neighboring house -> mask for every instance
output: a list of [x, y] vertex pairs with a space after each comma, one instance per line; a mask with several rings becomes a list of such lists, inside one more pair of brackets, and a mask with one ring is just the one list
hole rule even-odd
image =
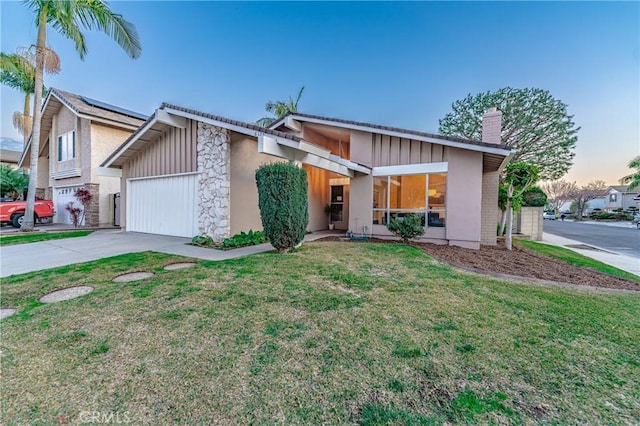
[[8, 165], [17, 168], [17, 164], [19, 161], [21, 156], [21, 152], [4, 149], [0, 149], [0, 164]]
[[[583, 216], [587, 216], [591, 214], [595, 209], [599, 209], [602, 211], [604, 211], [605, 202], [607, 197], [601, 196], [603, 197], [597, 197], [588, 201], [586, 205], [586, 209], [583, 212]], [[571, 211], [571, 207], [575, 202], [572, 200], [568, 200], [561, 204], [559, 208], [559, 212], [563, 213]]]
[[[75, 189], [82, 187], [87, 188], [94, 196], [85, 220], [87, 226], [99, 226], [112, 225], [114, 221], [113, 194], [119, 192], [120, 180], [118, 176], [102, 176], [98, 174], [98, 167], [106, 158], [111, 153], [143, 123], [147, 116], [75, 94], [52, 88], [45, 100], [42, 109], [42, 123], [36, 196], [53, 200], [56, 211], [53, 222], [62, 223], [71, 223], [71, 219], [65, 207], [70, 201], [79, 206], [74, 196]], [[28, 168], [30, 164], [31, 138], [30, 138], [18, 164], [22, 167]]]
[[377, 235], [389, 235], [385, 225], [391, 217], [414, 213], [423, 215], [426, 231], [424, 240], [478, 249], [480, 244], [496, 244], [496, 222], [499, 172], [511, 155], [511, 148], [499, 144], [502, 112], [492, 110], [483, 119], [483, 142], [472, 141], [370, 124], [294, 113], [274, 123], [270, 129], [164, 103], [139, 129], [102, 163], [102, 167], [121, 169], [121, 224], [125, 230], [188, 237], [207, 234], [217, 241], [241, 231], [262, 229], [254, 171], [262, 164], [285, 159], [298, 163], [307, 171], [309, 184], [309, 231], [327, 229], [326, 203], [335, 204], [337, 212], [332, 219], [337, 229]]
[[610, 186], [607, 190], [605, 197], [604, 211], [610, 212], [620, 208], [624, 210], [628, 209], [630, 207], [637, 207], [638, 203], [636, 199], [639, 195], [640, 191], [636, 190], [630, 191], [628, 189], [628, 185], [619, 185], [617, 186]]

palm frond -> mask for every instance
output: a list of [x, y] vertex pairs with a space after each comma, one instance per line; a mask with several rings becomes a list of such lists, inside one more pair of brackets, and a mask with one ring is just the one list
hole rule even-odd
[[100, 0], [79, 0], [75, 2], [74, 15], [74, 21], [78, 27], [82, 27], [88, 29], [96, 29], [102, 31], [119, 44], [126, 54], [135, 59], [141, 55], [141, 43], [136, 29], [134, 25], [123, 18], [122, 15], [112, 12], [104, 1]]
[[22, 113], [17, 111], [13, 113], [12, 119], [14, 128], [22, 135], [28, 135], [31, 131], [33, 123], [33, 120], [31, 116]]
[[84, 59], [87, 52], [87, 48], [85, 38], [77, 24], [74, 20], [73, 13], [69, 2], [56, 2], [54, 3], [60, 7], [55, 13], [54, 18], [50, 20], [51, 27], [67, 38], [74, 42], [75, 47], [81, 59]]
[[272, 117], [264, 117], [256, 121], [256, 124], [262, 127], [268, 127], [273, 123], [277, 120], [276, 119]]

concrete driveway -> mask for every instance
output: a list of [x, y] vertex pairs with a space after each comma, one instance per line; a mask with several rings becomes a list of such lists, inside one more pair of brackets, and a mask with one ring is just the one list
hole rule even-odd
[[207, 260], [223, 260], [273, 250], [271, 244], [265, 244], [228, 251], [223, 251], [186, 245], [191, 240], [186, 238], [127, 232], [119, 230], [99, 230], [85, 237], [72, 238], [9, 246], [0, 248], [0, 277], [18, 274], [90, 261], [132, 252], [154, 251]]

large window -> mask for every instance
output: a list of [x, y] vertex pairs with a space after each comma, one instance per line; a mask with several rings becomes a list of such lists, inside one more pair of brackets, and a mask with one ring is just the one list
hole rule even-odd
[[76, 158], [75, 132], [76, 131], [71, 131], [64, 134], [58, 137], [58, 161], [65, 161]]
[[390, 218], [404, 217], [409, 214], [418, 214], [422, 216], [422, 223], [428, 226], [445, 227], [446, 199], [446, 174], [422, 175], [409, 175], [374, 177], [373, 202], [373, 224], [387, 224]]

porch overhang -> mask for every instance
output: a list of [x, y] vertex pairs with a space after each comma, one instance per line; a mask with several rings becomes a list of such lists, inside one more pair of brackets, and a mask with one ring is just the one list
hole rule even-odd
[[332, 154], [330, 151], [306, 141], [296, 141], [263, 134], [258, 136], [258, 152], [297, 162], [330, 171], [348, 177], [354, 177], [356, 172], [367, 174], [371, 174], [371, 169]]

